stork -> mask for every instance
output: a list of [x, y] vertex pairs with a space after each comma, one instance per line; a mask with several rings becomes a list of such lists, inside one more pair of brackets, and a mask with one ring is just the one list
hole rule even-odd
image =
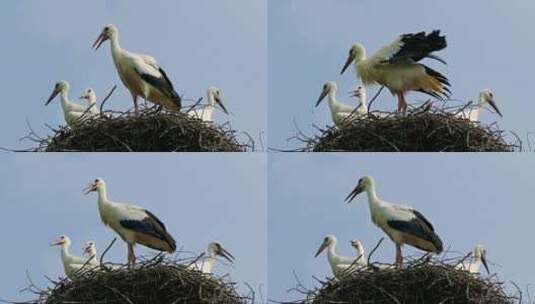
[[359, 194], [365, 191], [367, 192], [369, 206], [372, 222], [377, 226], [383, 230], [396, 245], [396, 257], [395, 264], [401, 268], [402, 260], [401, 248], [405, 243], [424, 251], [436, 253], [441, 253], [443, 250], [443, 245], [441, 240], [435, 232], [432, 224], [418, 211], [411, 207], [399, 204], [395, 204], [379, 199], [376, 193], [375, 183], [373, 178], [369, 176], [360, 178], [357, 185], [354, 189], [345, 199], [348, 204]]
[[190, 265], [189, 268], [206, 273], [211, 273], [216, 261], [216, 257], [220, 256], [224, 258], [231, 263], [233, 263], [234, 257], [231, 253], [226, 250], [219, 242], [214, 241], [210, 242], [201, 261], [198, 261]]
[[358, 85], [354, 88], [352, 97], [357, 97], [359, 101], [359, 104], [355, 110], [358, 116], [364, 117], [368, 114], [368, 110], [366, 102], [367, 102], [366, 93], [365, 87], [361, 85]]
[[148, 55], [132, 53], [121, 48], [119, 44], [119, 33], [117, 27], [111, 24], [104, 27], [101, 33], [92, 46], [96, 51], [105, 41], [110, 40], [111, 50], [112, 57], [120, 79], [130, 92], [132, 96], [135, 110], [138, 114], [138, 97], [148, 100], [170, 111], [180, 111], [181, 107], [181, 98], [174, 89], [173, 85], [164, 70], [159, 66], [154, 58]]
[[331, 112], [331, 116], [333, 121], [337, 127], [341, 127], [359, 116], [366, 115], [368, 111], [362, 112], [361, 106], [356, 111], [355, 108], [339, 102], [336, 98], [337, 86], [334, 81], [330, 81], [323, 84], [322, 91], [316, 103], [316, 108], [320, 104], [325, 97], [328, 96], [329, 106]]
[[441, 59], [431, 53], [444, 49], [447, 45], [445, 37], [440, 35], [440, 31], [436, 30], [428, 34], [424, 32], [403, 34], [391, 43], [381, 48], [374, 54], [368, 58], [364, 46], [359, 43], [354, 44], [349, 51], [349, 55], [342, 69], [342, 75], [354, 61], [355, 72], [365, 86], [379, 84], [388, 88], [398, 99], [398, 112], [405, 112], [407, 107], [405, 99], [405, 94], [410, 91], [418, 91], [432, 96], [438, 99], [448, 98], [450, 92], [448, 79], [440, 73], [423, 64], [417, 62], [425, 58], [431, 58], [446, 63]]
[[482, 263], [485, 268], [488, 274], [490, 274], [490, 273], [486, 259], [486, 250], [483, 245], [479, 244], [474, 248], [473, 253], [473, 259], [470, 261], [465, 261], [455, 267], [458, 269], [467, 271], [471, 273], [478, 273]]
[[54, 89], [52, 93], [44, 105], [48, 105], [57, 95], [60, 95], [60, 100], [62, 109], [64, 114], [64, 118], [66, 122], [69, 126], [73, 126], [81, 122], [86, 118], [89, 117], [88, 113], [85, 113], [87, 108], [81, 105], [74, 102], [70, 101], [68, 97], [68, 93], [70, 86], [67, 81], [60, 81], [55, 84]]
[[187, 113], [192, 117], [197, 118], [207, 122], [212, 122], [212, 117], [213, 111], [216, 105], [219, 105], [225, 114], [229, 114], [227, 110], [223, 104], [221, 100], [221, 94], [219, 89], [215, 87], [208, 87], [206, 95], [207, 95], [208, 105], [201, 107], [197, 109], [192, 109]]
[[71, 279], [75, 278], [76, 274], [80, 272], [80, 271], [86, 264], [87, 260], [81, 257], [71, 254], [70, 251], [71, 241], [69, 237], [65, 235], [61, 235], [57, 240], [53, 242], [50, 246], [61, 246], [61, 258], [64, 269], [65, 274]]
[[478, 102], [473, 108], [467, 108], [460, 112], [455, 115], [460, 118], [467, 119], [473, 122], [478, 121], [480, 113], [487, 102], [497, 113], [501, 117], [503, 117], [495, 102], [493, 92], [488, 89], [484, 89], [479, 93]]
[[91, 116], [98, 116], [100, 113], [98, 107], [97, 109], [96, 100], [96, 96], [95, 92], [92, 88], [89, 88], [85, 89], [80, 97], [80, 99], [84, 99], [87, 101], [88, 105], [88, 112], [89, 112]]
[[97, 259], [97, 252], [95, 244], [93, 241], [88, 241], [84, 246], [83, 251], [85, 255], [89, 257], [89, 259], [88, 264], [94, 267], [97, 266], [99, 266], [99, 263]]
[[98, 207], [101, 219], [103, 223], [117, 233], [128, 245], [128, 263], [133, 266], [136, 259], [133, 248], [135, 244], [140, 244], [156, 250], [172, 253], [176, 250], [176, 243], [172, 236], [168, 233], [164, 224], [153, 214], [144, 208], [129, 204], [110, 201], [107, 196], [107, 190], [105, 181], [101, 178], [97, 178], [84, 189], [85, 193], [98, 192]]
[[363, 245], [362, 244], [359, 240], [351, 240], [350, 244], [357, 252], [357, 258], [360, 266], [365, 267], [367, 266], [367, 262]]
[[335, 277], [340, 279], [349, 273], [361, 267], [366, 267], [366, 263], [364, 258], [360, 254], [356, 258], [354, 257], [343, 256], [336, 253], [336, 248], [337, 240], [334, 235], [327, 235], [320, 246], [315, 255], [317, 257], [327, 248], [327, 258], [332, 272]]

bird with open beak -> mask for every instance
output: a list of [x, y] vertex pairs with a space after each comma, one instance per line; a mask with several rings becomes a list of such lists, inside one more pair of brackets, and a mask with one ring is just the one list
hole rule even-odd
[[346, 198], [346, 202], [349, 203], [355, 199], [360, 193], [365, 192], [367, 193], [372, 222], [377, 226], [383, 230], [396, 245], [396, 265], [401, 268], [402, 262], [402, 258], [401, 247], [406, 244], [427, 252], [439, 253], [443, 251], [443, 244], [439, 236], [435, 233], [433, 225], [418, 211], [409, 206], [387, 202], [378, 198], [376, 191], [374, 179], [369, 176], [365, 176], [359, 179], [357, 186], [353, 190]]

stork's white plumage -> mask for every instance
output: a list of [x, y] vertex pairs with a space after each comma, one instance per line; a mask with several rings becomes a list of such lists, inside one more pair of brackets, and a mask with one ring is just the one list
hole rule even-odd
[[80, 99], [84, 99], [87, 101], [88, 105], [88, 111], [91, 116], [97, 116], [100, 114], [98, 108], [96, 104], [96, 95], [95, 91], [91, 88], [87, 88], [87, 89], [83, 91], [82, 96], [81, 94]]
[[156, 250], [172, 253], [176, 250], [176, 243], [172, 236], [168, 233], [164, 224], [153, 214], [144, 208], [129, 204], [114, 202], [108, 199], [106, 184], [103, 179], [97, 178], [85, 188], [87, 194], [94, 191], [98, 192], [98, 206], [101, 219], [104, 224], [116, 232], [128, 245], [128, 261], [132, 266], [135, 262], [135, 257], [133, 248], [135, 244], [140, 244]]
[[343, 256], [336, 253], [336, 248], [337, 240], [334, 235], [327, 235], [320, 246], [315, 255], [315, 257], [319, 256], [327, 248], [327, 258], [332, 272], [335, 277], [340, 278], [345, 276], [353, 271], [362, 267], [366, 267], [367, 263], [364, 257], [364, 253], [358, 252], [357, 257], [353, 257]]
[[490, 273], [486, 259], [486, 250], [483, 245], [478, 244], [474, 249], [473, 252], [473, 256], [471, 260], [462, 262], [461, 264], [457, 265], [457, 269], [468, 271], [471, 273], [478, 273], [482, 264], [485, 268], [488, 274], [489, 273]]
[[464, 109], [464, 110], [456, 114], [459, 118], [467, 119], [474, 122], [479, 120], [479, 115], [487, 102], [497, 113], [501, 118], [502, 115], [496, 104], [493, 93], [488, 89], [484, 89], [479, 93], [478, 100], [477, 104], [473, 107]]
[[402, 261], [401, 246], [407, 244], [422, 250], [429, 252], [440, 253], [443, 249], [443, 245], [441, 240], [435, 232], [432, 224], [418, 211], [409, 206], [398, 204], [389, 203], [378, 198], [373, 178], [369, 176], [365, 176], [359, 180], [358, 184], [354, 189], [346, 198], [346, 202], [350, 203], [358, 194], [366, 191], [367, 193], [372, 222], [384, 231], [396, 245], [396, 264], [401, 267]]
[[405, 99], [405, 94], [410, 91], [419, 91], [440, 99], [449, 96], [449, 83], [446, 77], [434, 70], [418, 62], [425, 58], [430, 58], [445, 62], [431, 53], [444, 49], [447, 45], [445, 37], [440, 35], [440, 31], [434, 31], [429, 34], [423, 32], [401, 35], [396, 40], [380, 49], [370, 57], [366, 57], [366, 50], [362, 44], [358, 43], [351, 47], [348, 58], [341, 72], [343, 74], [353, 61], [357, 76], [364, 85], [380, 84], [388, 88], [391, 93], [398, 96], [398, 111], [403, 112], [408, 108]]
[[338, 101], [336, 97], [337, 87], [336, 83], [333, 81], [329, 81], [323, 85], [322, 92], [319, 97], [317, 101], [316, 106], [317, 107], [325, 97], [328, 97], [329, 106], [331, 113], [331, 117], [333, 121], [337, 127], [341, 127], [348, 123], [352, 120], [356, 118], [367, 114], [366, 105], [363, 109], [360, 105], [356, 110], [355, 108], [342, 103]]
[[206, 94], [207, 95], [208, 105], [193, 109], [188, 111], [188, 115], [192, 116], [192, 117], [200, 119], [207, 122], [211, 122], [214, 109], [216, 105], [219, 105], [225, 114], [228, 114], [228, 112], [221, 100], [221, 94], [219, 89], [215, 87], [209, 87]]
[[219, 242], [214, 241], [210, 242], [202, 258], [189, 266], [192, 269], [206, 273], [212, 273], [213, 268], [215, 264], [217, 256], [221, 256], [227, 260], [231, 263], [233, 263], [234, 257], [231, 253], [226, 250]]
[[67, 81], [60, 81], [56, 83], [56, 84], [52, 93], [44, 105], [48, 105], [59, 93], [60, 97], [61, 106], [64, 114], [64, 118], [67, 124], [71, 126], [75, 125], [81, 122], [92, 114], [86, 112], [87, 107], [76, 103], [69, 100], [68, 93], [70, 85]]
[[112, 57], [120, 79], [130, 92], [132, 96], [136, 113], [138, 112], [138, 96], [161, 106], [170, 111], [179, 111], [181, 107], [181, 98], [174, 89], [173, 85], [163, 69], [159, 66], [154, 58], [150, 56], [142, 54], [136, 54], [123, 49], [119, 46], [119, 33], [116, 26], [111, 24], [104, 27], [102, 32], [93, 45], [93, 48], [98, 49], [102, 43], [109, 39], [110, 41]]
[[58, 239], [51, 244], [51, 246], [61, 246], [61, 258], [64, 269], [65, 274], [71, 279], [72, 279], [83, 270], [82, 267], [89, 269], [86, 264], [87, 260], [81, 257], [71, 254], [70, 251], [71, 242], [69, 237], [65, 235], [61, 235]]
[[353, 97], [357, 97], [359, 101], [359, 103], [355, 111], [359, 117], [363, 117], [367, 116], [368, 112], [367, 103], [366, 105], [367, 100], [366, 91], [364, 86], [360, 85], [356, 85], [353, 91]]
[[92, 267], [99, 266], [99, 263], [97, 257], [97, 251], [95, 243], [92, 241], [88, 241], [84, 246], [83, 250], [85, 255], [89, 258], [88, 264], [92, 266]]

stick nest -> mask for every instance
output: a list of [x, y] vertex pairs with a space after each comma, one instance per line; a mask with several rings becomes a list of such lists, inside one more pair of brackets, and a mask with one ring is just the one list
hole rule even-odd
[[38, 141], [39, 146], [34, 150], [40, 152], [243, 152], [249, 149], [251, 145], [239, 143], [236, 137], [238, 132], [231, 129], [228, 124], [220, 125], [204, 122], [199, 119], [191, 117], [184, 113], [156, 112], [150, 109], [144, 109], [138, 116], [128, 112], [124, 113], [107, 111], [99, 117], [88, 119], [73, 127], [64, 126], [57, 129], [51, 128], [54, 134]]
[[418, 260], [406, 263], [403, 269], [369, 270], [359, 270], [346, 276], [342, 280], [331, 279], [327, 281], [320, 281], [321, 287], [306, 292], [306, 299], [295, 303], [306, 304], [348, 303], [401, 304], [409, 303], [442, 304], [472, 303], [485, 304], [501, 304], [518, 303], [518, 299], [507, 295], [504, 290], [503, 283], [497, 281], [495, 277], [486, 278], [461, 270], [455, 269], [455, 264], [440, 261]]
[[317, 152], [353, 151], [358, 152], [493, 152], [511, 152], [519, 149], [520, 144], [510, 144], [505, 139], [505, 131], [499, 129], [496, 124], [488, 125], [455, 117], [455, 113], [460, 111], [464, 108], [431, 108], [429, 104], [410, 110], [405, 115], [400, 115], [396, 113], [376, 112], [369, 113], [368, 117], [356, 118], [341, 128], [332, 127], [325, 129], [318, 128], [321, 134], [312, 137], [298, 136], [299, 139], [305, 143], [305, 148], [300, 151]]
[[151, 304], [160, 303], [189, 304], [193, 303], [204, 304], [236, 304], [249, 303], [249, 299], [239, 295], [235, 289], [235, 283], [229, 282], [223, 278], [187, 269], [185, 264], [178, 264], [174, 261], [166, 260], [162, 258], [156, 258], [151, 260], [138, 263], [133, 270], [125, 266], [121, 266], [103, 270], [89, 269], [72, 281], [67, 279], [54, 283], [54, 287], [40, 292], [40, 299], [37, 303], [43, 304], [70, 303], [108, 303]]

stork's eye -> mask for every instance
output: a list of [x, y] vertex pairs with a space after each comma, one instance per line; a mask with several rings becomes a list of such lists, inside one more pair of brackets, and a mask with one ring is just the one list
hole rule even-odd
[[95, 181], [93, 182], [98, 183], [99, 181], [99, 179], [95, 179]]
[[491, 97], [493, 97], [493, 93], [490, 92], [489, 95]]

